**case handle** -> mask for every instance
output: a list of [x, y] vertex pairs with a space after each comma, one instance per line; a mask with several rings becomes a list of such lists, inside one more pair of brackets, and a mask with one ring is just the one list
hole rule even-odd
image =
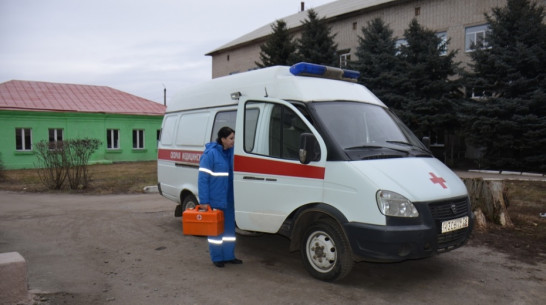
[[196, 208], [196, 211], [204, 212], [206, 211], [210, 211], [212, 210], [209, 204], [204, 204], [200, 205], [196, 205], [195, 210]]

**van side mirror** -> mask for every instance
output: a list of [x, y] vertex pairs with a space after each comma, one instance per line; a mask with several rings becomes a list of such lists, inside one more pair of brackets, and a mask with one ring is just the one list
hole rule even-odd
[[307, 164], [313, 161], [320, 161], [320, 147], [316, 138], [313, 134], [309, 133], [302, 133], [300, 136], [299, 157], [299, 161], [303, 164]]
[[430, 149], [430, 137], [426, 137], [426, 136], [422, 138], [422, 143], [425, 145], [427, 149]]

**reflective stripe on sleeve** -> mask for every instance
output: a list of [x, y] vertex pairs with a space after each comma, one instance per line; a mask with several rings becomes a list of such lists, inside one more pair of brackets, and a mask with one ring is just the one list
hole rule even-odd
[[229, 173], [227, 172], [213, 172], [210, 170], [206, 168], [199, 168], [199, 171], [207, 173], [213, 176], [229, 176]]

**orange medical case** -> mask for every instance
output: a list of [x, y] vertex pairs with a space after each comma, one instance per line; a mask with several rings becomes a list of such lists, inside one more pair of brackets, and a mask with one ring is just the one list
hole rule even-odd
[[224, 230], [224, 216], [222, 210], [213, 209], [208, 205], [198, 205], [194, 208], [185, 210], [182, 216], [182, 220], [183, 234], [186, 235], [215, 236], [222, 234]]

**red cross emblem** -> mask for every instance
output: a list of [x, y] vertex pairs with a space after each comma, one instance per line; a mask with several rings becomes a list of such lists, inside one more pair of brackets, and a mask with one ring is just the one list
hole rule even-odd
[[430, 172], [429, 174], [430, 174], [432, 178], [429, 179], [435, 184], [439, 184], [445, 189], [447, 189], [447, 185], [445, 183], [446, 181], [441, 177], [437, 177], [434, 173]]

